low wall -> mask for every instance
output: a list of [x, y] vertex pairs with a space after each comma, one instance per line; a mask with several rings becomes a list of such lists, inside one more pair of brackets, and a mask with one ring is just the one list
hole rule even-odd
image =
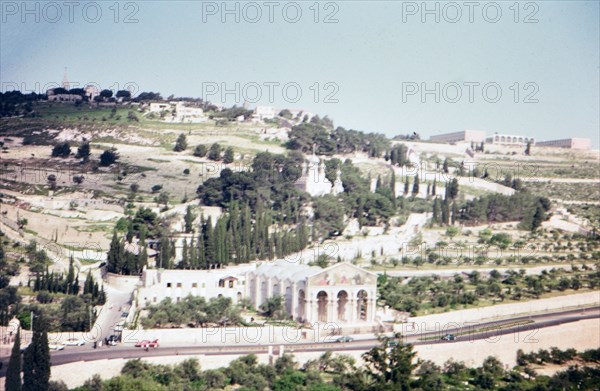
[[127, 344], [134, 344], [139, 341], [158, 339], [170, 345], [184, 344], [189, 346], [198, 345], [240, 344], [245, 345], [258, 345], [284, 343], [309, 342], [331, 342], [340, 336], [330, 334], [336, 326], [332, 324], [320, 329], [300, 329], [296, 327], [267, 326], [261, 327], [220, 327], [169, 329], [124, 330], [122, 334], [122, 343]]

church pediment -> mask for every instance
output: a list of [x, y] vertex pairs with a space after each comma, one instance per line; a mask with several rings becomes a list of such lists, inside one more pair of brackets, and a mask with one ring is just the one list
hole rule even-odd
[[308, 283], [314, 286], [323, 286], [327, 285], [331, 286], [342, 285], [376, 285], [377, 280], [377, 276], [349, 263], [340, 263], [327, 268], [316, 274], [310, 277]]

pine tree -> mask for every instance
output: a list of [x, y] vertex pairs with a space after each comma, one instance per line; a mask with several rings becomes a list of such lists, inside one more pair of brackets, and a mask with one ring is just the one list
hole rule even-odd
[[18, 329], [16, 335], [7, 369], [5, 384], [5, 389], [13, 391], [20, 391], [22, 386], [21, 383], [21, 363], [20, 340], [20, 329]]

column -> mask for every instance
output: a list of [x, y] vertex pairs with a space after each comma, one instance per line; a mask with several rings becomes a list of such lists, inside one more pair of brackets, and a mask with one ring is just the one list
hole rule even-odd
[[262, 287], [261, 283], [261, 279], [259, 275], [255, 275], [255, 281], [254, 288], [255, 286], [254, 299], [254, 304], [257, 309], [260, 304], [261, 304], [260, 299], [261, 301], [261, 287]]
[[349, 299], [347, 305], [346, 317], [350, 323], [354, 323], [356, 322], [357, 314], [357, 303], [354, 297], [355, 296], [349, 296]]
[[297, 321], [298, 313], [298, 298], [296, 282], [291, 285], [291, 314], [293, 319]]
[[337, 306], [336, 308], [337, 300], [337, 295], [333, 294], [333, 292], [328, 292], [328, 312], [327, 321], [330, 322], [336, 322], [337, 320]]

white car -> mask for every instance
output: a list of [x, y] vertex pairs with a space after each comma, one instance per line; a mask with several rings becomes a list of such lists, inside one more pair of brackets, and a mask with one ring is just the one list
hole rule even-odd
[[69, 346], [80, 346], [85, 345], [85, 340], [81, 339], [73, 338], [69, 338], [71, 339], [66, 340], [64, 344], [64, 345]]
[[64, 350], [65, 346], [66, 345], [58, 344], [49, 344], [49, 349], [55, 351]]

